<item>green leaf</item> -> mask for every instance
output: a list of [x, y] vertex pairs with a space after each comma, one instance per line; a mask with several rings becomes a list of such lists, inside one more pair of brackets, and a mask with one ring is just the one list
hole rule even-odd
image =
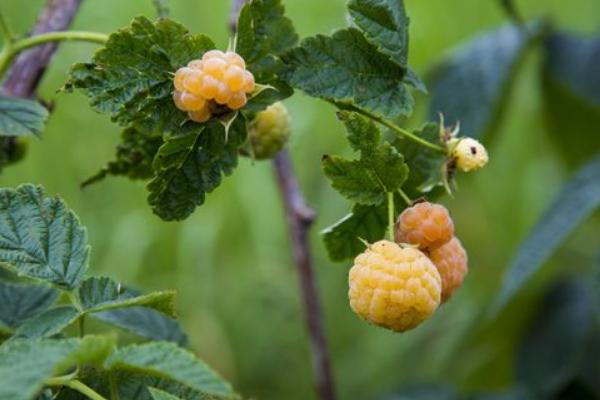
[[600, 36], [590, 38], [582, 37], [564, 32], [557, 32], [547, 37], [544, 42], [545, 57], [543, 65], [543, 85], [542, 83], [545, 116], [547, 129], [559, 152], [571, 166], [578, 166], [600, 151], [600, 135], [595, 127], [600, 126], [600, 83], [598, 69], [600, 62]]
[[182, 400], [182, 399], [176, 396], [170, 394], [161, 390], [154, 388], [150, 387], [149, 390], [153, 399], [154, 400]]
[[155, 292], [144, 295], [132, 297], [127, 293], [120, 289], [120, 285], [108, 278], [102, 277], [93, 277], [83, 281], [79, 289], [79, 296], [85, 312], [92, 313], [121, 308], [126, 308], [136, 306], [141, 306], [153, 309], [175, 318], [175, 291], [167, 291]]
[[18, 274], [45, 281], [66, 289], [72, 289], [78, 286], [88, 266], [89, 250], [85, 228], [81, 226], [77, 217], [59, 197], [46, 197], [42, 187], [26, 184], [14, 189], [0, 189], [0, 263]]
[[16, 330], [14, 337], [34, 339], [41, 338], [52, 337], [60, 333], [67, 327], [73, 323], [81, 316], [81, 312], [71, 305], [61, 305], [49, 309], [26, 321]]
[[520, 64], [532, 42], [539, 36], [542, 24], [535, 22], [524, 27], [513, 25], [507, 25], [499, 29], [477, 37], [456, 50], [453, 55], [437, 66], [433, 73], [433, 78], [429, 85], [432, 96], [429, 111], [429, 120], [436, 120], [441, 111], [450, 123], [460, 122], [463, 131], [468, 136], [480, 139], [493, 130], [507, 100], [511, 85]]
[[360, 151], [360, 160], [348, 160], [335, 156], [324, 156], [321, 162], [324, 173], [331, 181], [333, 187], [350, 200], [361, 204], [376, 205], [385, 201], [388, 193], [393, 192], [401, 188], [408, 175], [408, 169], [401, 154], [389, 143], [381, 140], [381, 135], [379, 130], [373, 122], [355, 113], [344, 113], [338, 113], [344, 122], [349, 133], [349, 140], [352, 146], [356, 151]]
[[355, 23], [364, 33], [365, 37], [383, 53], [387, 55], [390, 59], [403, 68], [407, 68], [409, 39], [409, 21], [404, 7], [403, 0], [351, 0], [348, 5], [350, 15]]
[[104, 179], [107, 175], [120, 176], [125, 176], [132, 180], [146, 180], [152, 178], [154, 171], [152, 164], [155, 156], [159, 148], [163, 143], [162, 137], [150, 134], [135, 127], [129, 127], [122, 132], [121, 137], [121, 142], [116, 149], [116, 159], [110, 162], [98, 172], [83, 183], [82, 186], [86, 186]]
[[92, 107], [102, 113], [110, 114], [112, 119], [123, 126], [130, 126], [135, 123], [147, 132], [179, 132], [183, 123], [187, 120], [187, 115], [175, 107], [171, 97], [173, 90], [172, 75], [178, 68], [187, 64], [190, 60], [200, 58], [203, 53], [215, 47], [213, 42], [205, 35], [192, 35], [183, 26], [168, 19], [160, 19], [153, 23], [144, 17], [137, 17], [132, 21], [131, 25], [111, 34], [105, 46], [94, 54], [92, 63], [75, 65], [70, 72], [70, 78], [65, 86], [65, 90], [81, 89], [90, 99]]
[[54, 303], [58, 296], [58, 291], [50, 287], [41, 285], [29, 285], [4, 281], [0, 279], [0, 324], [12, 329], [16, 328], [26, 320], [35, 316], [44, 311]]
[[394, 119], [402, 115], [409, 115], [413, 106], [413, 99], [403, 82], [406, 73], [405, 69], [396, 64], [366, 40], [360, 31], [354, 28], [337, 30], [332, 36], [319, 35], [303, 40], [299, 46], [284, 54], [283, 59], [287, 66], [283, 76], [291, 86], [303, 90], [309, 95], [331, 101], [341, 107], [354, 107], [388, 119]]
[[0, 348], [0, 399], [21, 400], [29, 400], [41, 391], [46, 379], [65, 373], [74, 366], [80, 363], [98, 363], [107, 357], [113, 349], [113, 341], [107, 338], [95, 336], [89, 336], [82, 339], [66, 339], [62, 340], [42, 339], [33, 340], [27, 339], [17, 339], [3, 344]]
[[548, 293], [536, 317], [523, 338], [518, 355], [517, 370], [517, 380], [532, 391], [536, 398], [550, 398], [554, 393], [567, 385], [579, 371], [594, 324], [594, 317], [591, 292], [588, 287], [581, 281], [567, 281], [559, 284]]
[[565, 185], [552, 203], [543, 214], [536, 225], [522, 244], [505, 274], [501, 289], [493, 305], [492, 312], [496, 313], [508, 303], [553, 253], [560, 246], [573, 230], [600, 206], [600, 157], [597, 157], [585, 166]]
[[39, 136], [43, 129], [48, 116], [48, 110], [39, 103], [35, 101], [10, 96], [0, 95], [0, 136]]
[[422, 384], [418, 385], [412, 385], [393, 394], [383, 397], [382, 400], [458, 400], [459, 397], [454, 388], [442, 385], [426, 384]]
[[[397, 136], [393, 143], [394, 147], [403, 155], [410, 172], [407, 180], [403, 187], [408, 196], [412, 198], [417, 198], [426, 193], [429, 193], [437, 187], [443, 187], [447, 179], [447, 158], [445, 155], [425, 147], [414, 142]], [[420, 137], [431, 143], [437, 144], [441, 146], [445, 146], [440, 139], [440, 125], [436, 123], [428, 123], [415, 132], [415, 135]]]
[[186, 385], [194, 389], [211, 394], [222, 395], [233, 395], [232, 387], [204, 363], [198, 359], [191, 353], [171, 343], [161, 342], [154, 342], [138, 345], [128, 346], [118, 350], [109, 357], [104, 364], [106, 368], [113, 371], [126, 371], [141, 372], [158, 377], [170, 379]]
[[230, 175], [237, 165], [238, 155], [238, 149], [245, 140], [246, 136], [246, 124], [242, 114], [237, 115], [227, 134], [223, 125], [218, 121], [213, 121], [205, 126], [199, 133], [180, 136], [175, 136], [168, 138], [159, 150], [154, 163], [156, 175], [148, 185], [149, 195], [148, 200], [154, 212], [164, 220], [182, 220], [186, 218], [194, 211], [196, 207], [204, 203], [206, 194], [211, 192], [219, 186], [224, 176]]

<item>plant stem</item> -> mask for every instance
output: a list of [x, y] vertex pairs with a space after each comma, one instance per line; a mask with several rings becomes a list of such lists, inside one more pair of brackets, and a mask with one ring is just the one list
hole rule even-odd
[[56, 378], [51, 378], [45, 381], [46, 386], [65, 386], [77, 391], [82, 394], [93, 400], [108, 400], [99, 394], [91, 388], [80, 381], [62, 377], [58, 377]]
[[81, 315], [78, 320], [78, 329], [79, 337], [82, 338], [84, 337], [85, 333], [85, 314], [83, 315]]
[[107, 41], [108, 36], [100, 33], [75, 31], [60, 31], [58, 32], [49, 32], [29, 37], [13, 42], [10, 46], [5, 48], [0, 57], [0, 76], [4, 73], [16, 55], [27, 49], [51, 42], [66, 41], [80, 41], [103, 44]]
[[524, 19], [518, 8], [513, 0], [500, 0], [500, 5], [508, 16], [513, 20], [516, 24], [521, 25], [524, 23]]
[[165, 18], [169, 17], [170, 12], [168, 7], [167, 4], [166, 0], [154, 0], [154, 5], [156, 9], [158, 17], [161, 18]]
[[5, 39], [6, 40], [5, 45], [6, 46], [10, 46], [15, 39], [13, 34], [5, 18], [3, 13], [0, 10], [0, 31]]
[[394, 230], [395, 220], [394, 215], [395, 217], [394, 202], [394, 194], [393, 192], [389, 192], [387, 193], [388, 205], [388, 231], [389, 239], [390, 241], [394, 241]]
[[398, 189], [398, 192], [403, 199], [407, 205], [407, 206], [411, 206], [413, 202], [412, 201], [406, 194], [402, 189]]

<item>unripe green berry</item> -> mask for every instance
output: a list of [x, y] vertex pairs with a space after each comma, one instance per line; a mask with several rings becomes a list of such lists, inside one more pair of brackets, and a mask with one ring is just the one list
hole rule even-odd
[[291, 133], [291, 120], [287, 109], [280, 101], [270, 106], [265, 110], [257, 114], [256, 117], [249, 126], [249, 144], [251, 147], [250, 153], [258, 160], [268, 159], [273, 157], [284, 147], [288, 140]]

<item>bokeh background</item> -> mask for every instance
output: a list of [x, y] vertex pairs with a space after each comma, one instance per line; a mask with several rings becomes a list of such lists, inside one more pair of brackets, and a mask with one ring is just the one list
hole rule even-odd
[[[91, 112], [83, 95], [58, 93], [71, 63], [88, 60], [95, 47], [89, 44], [63, 43], [45, 77], [40, 90], [41, 98], [54, 102], [55, 109], [42, 140], [31, 140], [26, 161], [6, 169], [0, 177], [1, 186], [14, 186], [24, 182], [42, 183], [50, 193], [62, 195], [88, 228], [93, 251], [91, 271], [147, 289], [177, 288], [180, 319], [190, 338], [190, 347], [231, 381], [244, 395], [262, 399], [312, 399], [311, 366], [297, 283], [280, 200], [269, 163], [242, 160], [238, 169], [186, 222], [164, 223], [152, 214], [146, 203], [144, 184], [113, 177], [82, 191], [78, 185], [111, 158], [120, 133], [107, 117]], [[489, 146], [492, 161], [484, 171], [459, 178], [460, 189], [454, 198], [443, 198], [455, 218], [458, 233], [469, 252], [471, 271], [463, 288], [424, 325], [402, 336], [367, 325], [352, 314], [347, 304], [347, 272], [350, 264], [329, 262], [318, 232], [344, 215], [349, 205], [331, 189], [318, 168], [321, 155], [349, 153], [343, 130], [330, 105], [299, 93], [287, 102], [293, 117], [294, 134], [290, 148], [303, 190], [319, 216], [311, 238], [338, 390], [342, 399], [371, 399], [411, 382], [450, 382], [464, 390], [501, 389], [512, 381], [514, 347], [544, 287], [563, 273], [576, 274], [592, 266], [600, 240], [597, 219], [583, 225], [545, 268], [497, 320], [487, 321], [481, 317], [496, 293], [504, 271], [519, 244], [570, 173], [545, 131], [539, 94], [537, 53], [529, 55], [517, 80], [506, 114]], [[502, 25], [506, 19], [495, 0], [405, 0], [411, 19], [411, 65], [422, 74], [456, 45], [475, 34]], [[596, 32], [600, 25], [600, 0], [520, 0], [519, 4], [526, 16], [544, 15], [570, 30], [583, 33]], [[112, 32], [138, 15], [155, 16], [150, 0], [86, 0], [72, 29]], [[229, 0], [170, 0], [172, 17], [195, 31], [211, 35], [222, 48], [226, 47]], [[330, 31], [346, 24], [345, 0], [285, 0], [287, 10], [302, 37]], [[0, 5], [14, 30], [23, 34], [32, 25], [43, 0], [0, 0]]]

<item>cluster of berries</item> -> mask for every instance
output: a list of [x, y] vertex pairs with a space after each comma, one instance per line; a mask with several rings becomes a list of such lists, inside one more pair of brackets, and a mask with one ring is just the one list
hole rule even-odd
[[406, 209], [400, 216], [396, 225], [395, 242], [383, 240], [373, 244], [355, 259], [349, 274], [349, 295], [351, 308], [360, 316], [373, 324], [400, 332], [412, 329], [431, 316], [440, 304], [448, 300], [456, 289], [460, 287], [468, 270], [468, 261], [467, 254], [460, 242], [454, 235], [454, 224], [446, 208], [441, 205], [423, 202]]
[[193, 121], [202, 123], [207, 121], [222, 108], [226, 107], [231, 110], [239, 110], [247, 104], [247, 94], [253, 92], [255, 88], [255, 80], [251, 72], [247, 70], [244, 59], [234, 51], [223, 52], [219, 50], [212, 50], [205, 53], [201, 59], [190, 61], [188, 65], [177, 70], [174, 79], [175, 90], [173, 96], [174, 103], [180, 110], [188, 112], [189, 118]]
[[261, 160], [273, 158], [286, 144], [291, 134], [291, 119], [287, 109], [283, 103], [277, 102], [268, 107], [263, 111], [259, 112], [251, 122], [248, 127], [248, 142], [250, 149], [244, 152], [250, 154], [255, 160]]

